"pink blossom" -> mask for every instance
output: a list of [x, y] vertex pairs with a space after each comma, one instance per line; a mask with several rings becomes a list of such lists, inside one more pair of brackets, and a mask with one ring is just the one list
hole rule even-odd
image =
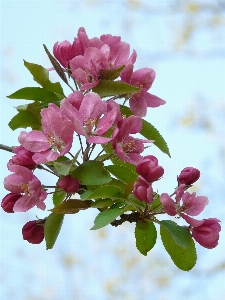
[[134, 134], [139, 132], [141, 130], [142, 126], [142, 120], [140, 117], [134, 116], [129, 116], [128, 118], [124, 119], [118, 123], [118, 127], [114, 129], [112, 137], [113, 137], [112, 144], [113, 147], [118, 157], [123, 161], [125, 161], [135, 165], [139, 163], [143, 160], [143, 157], [139, 154], [144, 151], [144, 143], [154, 142], [151, 140], [145, 140], [134, 138], [129, 134]]
[[158, 164], [158, 160], [155, 156], [151, 155], [147, 155], [149, 156], [145, 156], [141, 162], [137, 165], [136, 169], [137, 173], [141, 175], [146, 181], [152, 182], [158, 180], [164, 173], [164, 169], [160, 166]]
[[[203, 211], [205, 207], [209, 202], [207, 197], [205, 196], [196, 196], [196, 192], [191, 194], [188, 192], [184, 192], [178, 189], [176, 193], [176, 201], [173, 200], [168, 194], [164, 193], [162, 194], [160, 199], [166, 213], [172, 216], [179, 215], [184, 212], [189, 215], [194, 216], [198, 215]], [[181, 205], [181, 201], [182, 199], [182, 203]]]
[[10, 193], [8, 194], [2, 199], [1, 206], [4, 211], [8, 213], [14, 213], [14, 212], [13, 208], [16, 202], [22, 195], [18, 193]]
[[157, 107], [161, 105], [165, 104], [165, 101], [159, 98], [158, 97], [147, 92], [150, 87], [151, 87], [153, 82], [155, 78], [155, 71], [149, 68], [143, 68], [133, 72], [133, 65], [134, 64], [130, 63], [124, 69], [121, 73], [121, 80], [132, 85], [141, 89], [137, 92], [132, 93], [129, 102], [131, 110], [134, 114], [138, 116], [143, 117], [146, 115], [147, 111], [147, 107]]
[[58, 42], [55, 43], [53, 49], [53, 53], [55, 57], [61, 64], [64, 68], [68, 68], [69, 66], [70, 60], [79, 55], [83, 55], [84, 52], [83, 49], [82, 45], [78, 38], [75, 38], [73, 43], [72, 44], [68, 41], [64, 41], [60, 43]]
[[212, 218], [200, 220], [196, 220], [182, 213], [181, 215], [183, 219], [184, 219], [191, 225], [190, 230], [192, 233], [193, 238], [202, 246], [209, 249], [215, 248], [218, 244], [219, 237], [219, 233], [221, 230], [221, 225], [218, 223], [221, 221], [215, 218]]
[[68, 176], [65, 176], [59, 180], [57, 184], [59, 188], [63, 189], [66, 193], [76, 193], [79, 189], [79, 183], [77, 179], [76, 178], [72, 178], [70, 175], [66, 175]]
[[22, 146], [28, 150], [35, 152], [32, 158], [38, 164], [44, 163], [55, 160], [60, 156], [62, 156], [67, 153], [68, 153], [72, 145], [74, 131], [72, 122], [65, 116], [62, 115], [60, 109], [54, 104], [49, 104], [48, 107], [41, 110], [42, 121], [42, 125], [43, 131], [34, 130], [28, 133], [24, 131], [21, 132], [18, 139]]
[[34, 155], [34, 152], [32, 152], [26, 149], [22, 146], [15, 146], [17, 147], [13, 147], [13, 152], [17, 154], [15, 155], [9, 160], [8, 164], [15, 165], [20, 165], [25, 167], [31, 170], [35, 169], [37, 165], [33, 160], [32, 156]]
[[138, 181], [134, 183], [134, 188], [133, 192], [135, 197], [139, 200], [143, 202], [149, 203], [151, 204], [153, 200], [153, 190], [151, 186], [145, 179], [140, 176], [138, 176]]
[[77, 133], [86, 137], [89, 143], [105, 143], [110, 142], [111, 138], [102, 137], [109, 129], [115, 121], [117, 117], [117, 111], [115, 108], [115, 106], [107, 111], [107, 106], [106, 102], [101, 99], [98, 94], [91, 92], [84, 96], [80, 102], [80, 93], [76, 92], [71, 94], [67, 99], [62, 100], [60, 108], [63, 115], [64, 115], [73, 122], [74, 129]]
[[96, 86], [99, 82], [98, 73], [102, 67], [102, 55], [101, 51], [94, 47], [88, 47], [85, 52], [84, 55], [81, 55], [77, 56], [71, 60], [70, 64], [71, 72], [72, 72], [71, 76], [82, 85], [80, 89], [82, 90], [86, 90], [91, 89]]
[[35, 244], [39, 244], [43, 241], [44, 237], [44, 221], [46, 220], [35, 220], [27, 222], [23, 227], [22, 230], [23, 239], [28, 241], [30, 243]]
[[189, 185], [193, 184], [195, 182], [199, 179], [200, 175], [200, 171], [198, 169], [191, 167], [187, 167], [183, 169], [178, 177], [178, 182], [182, 184]]
[[46, 208], [44, 201], [48, 194], [44, 191], [42, 189], [41, 183], [35, 175], [33, 175], [32, 171], [22, 166], [12, 165], [9, 170], [16, 173], [8, 175], [4, 180], [4, 185], [5, 189], [11, 192], [11, 193], [22, 194], [20, 198], [16, 201], [13, 207], [13, 212], [24, 212], [30, 209], [35, 206], [43, 210]]

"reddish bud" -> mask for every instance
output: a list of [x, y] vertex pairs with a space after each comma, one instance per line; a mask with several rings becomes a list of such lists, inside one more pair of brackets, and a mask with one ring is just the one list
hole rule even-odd
[[160, 166], [158, 164], [158, 160], [155, 156], [149, 155], [147, 156], [145, 156], [143, 160], [137, 165], [136, 170], [146, 181], [151, 182], [158, 180], [164, 173], [164, 169]]
[[44, 220], [35, 220], [27, 222], [23, 227], [22, 230], [23, 239], [28, 241], [30, 243], [35, 244], [39, 244], [43, 241], [44, 237], [44, 228], [43, 223], [44, 225]]
[[76, 193], [79, 189], [79, 183], [77, 179], [75, 178], [73, 178], [69, 175], [68, 175], [64, 177], [59, 180], [57, 184], [59, 188], [63, 189], [66, 193]]
[[178, 180], [179, 184], [191, 185], [192, 184], [198, 180], [200, 176], [200, 171], [198, 169], [191, 167], [187, 167], [183, 169], [178, 177]]
[[153, 191], [151, 185], [145, 180], [140, 176], [138, 178], [138, 182], [135, 182], [134, 187], [134, 188], [133, 192], [135, 197], [139, 200], [143, 202], [150, 203], [152, 203], [153, 199]]
[[34, 152], [32, 152], [26, 149], [22, 146], [17, 146], [13, 148], [13, 152], [16, 153], [8, 163], [10, 165], [19, 165], [27, 168], [31, 170], [35, 169], [37, 165], [33, 160], [32, 157], [34, 154]]
[[14, 213], [14, 212], [13, 208], [16, 202], [22, 195], [17, 193], [10, 193], [8, 194], [2, 199], [1, 206], [4, 211], [8, 213]]

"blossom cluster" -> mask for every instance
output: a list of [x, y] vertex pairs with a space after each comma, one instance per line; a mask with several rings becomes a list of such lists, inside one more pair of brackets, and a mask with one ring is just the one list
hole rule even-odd
[[[218, 219], [212, 218], [201, 220], [196, 220], [190, 217], [199, 215], [208, 203], [208, 198], [204, 196], [196, 196], [196, 193], [190, 193], [186, 191], [200, 176], [199, 170], [191, 167], [183, 169], [177, 179], [178, 185], [173, 194], [162, 193], [160, 197], [159, 210], [151, 210], [151, 206], [158, 194], [153, 191], [154, 182], [160, 180], [164, 173], [163, 167], [158, 164], [158, 159], [152, 155], [143, 156], [145, 144], [154, 143], [153, 139], [144, 139], [133, 136], [140, 133], [143, 127], [143, 122], [142, 118], [146, 115], [148, 107], [158, 107], [166, 102], [149, 92], [155, 78], [155, 71], [149, 68], [144, 68], [134, 71], [134, 65], [137, 55], [135, 51], [130, 54], [130, 45], [122, 41], [120, 37], [108, 34], [89, 39], [84, 28], [80, 28], [73, 42], [66, 41], [54, 44], [53, 53], [61, 71], [74, 81], [76, 90], [56, 103], [50, 103], [40, 110], [41, 122], [41, 129], [33, 129], [29, 132], [21, 131], [18, 138], [20, 146], [13, 147], [14, 156], [9, 160], [7, 166], [11, 174], [4, 179], [4, 186], [10, 193], [5, 196], [0, 205], [6, 213], [25, 212], [35, 206], [42, 210], [46, 209], [45, 201], [50, 193], [47, 186], [42, 184], [34, 174], [36, 168], [49, 169], [57, 178], [55, 193], [62, 190], [66, 194], [64, 202], [70, 199], [72, 194], [77, 193], [81, 195], [86, 188], [79, 179], [69, 174], [58, 174], [51, 163], [63, 158], [69, 160], [66, 155], [72, 156], [73, 168], [79, 167], [87, 161], [99, 159], [106, 148], [110, 149], [110, 153], [106, 152], [100, 161], [104, 162], [112, 157], [118, 161], [135, 166], [137, 177], [133, 184], [131, 193], [137, 201], [144, 202], [146, 206], [143, 213], [143, 219], [153, 221], [156, 215], [164, 213], [170, 216], [179, 216], [188, 223], [187, 229], [195, 240], [204, 247], [213, 248], [217, 246], [221, 228]], [[127, 87], [136, 88], [134, 92], [121, 93], [105, 100], [95, 90], [107, 76], [104, 74], [113, 74], [114, 71], [118, 73], [119, 80], [114, 82], [122, 83]], [[37, 244], [42, 242], [44, 238], [44, 228], [46, 219], [29, 221], [22, 229], [23, 238], [31, 243]], [[120, 100], [123, 96], [129, 103], [130, 114], [124, 115], [121, 111], [121, 105], [115, 100]], [[79, 160], [78, 155], [71, 153], [72, 146], [79, 144], [82, 155]], [[103, 146], [97, 157], [93, 158], [93, 151], [98, 143]], [[53, 64], [53, 69], [57, 70], [57, 64]], [[112, 75], [112, 83], [114, 79]]]

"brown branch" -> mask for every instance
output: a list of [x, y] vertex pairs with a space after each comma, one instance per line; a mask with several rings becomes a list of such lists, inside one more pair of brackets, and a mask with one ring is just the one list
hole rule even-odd
[[13, 147], [5, 146], [7, 145], [0, 144], [0, 149], [10, 152], [13, 152], [12, 148], [13, 150]]
[[139, 212], [134, 212], [130, 214], [123, 214], [121, 215], [119, 220], [115, 220], [109, 224], [111, 224], [111, 225], [116, 227], [122, 224], [127, 221], [131, 223], [134, 222], [142, 221], [141, 220], [141, 216]]

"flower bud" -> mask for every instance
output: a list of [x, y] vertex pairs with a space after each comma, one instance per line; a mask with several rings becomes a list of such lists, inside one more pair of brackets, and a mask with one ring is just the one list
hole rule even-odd
[[32, 157], [34, 154], [34, 152], [32, 152], [26, 149], [22, 146], [17, 146], [13, 148], [13, 152], [16, 153], [9, 161], [8, 164], [8, 168], [10, 169], [9, 165], [19, 165], [27, 168], [31, 170], [35, 169], [37, 165], [33, 160]]
[[59, 180], [57, 184], [59, 188], [63, 189], [66, 193], [76, 193], [79, 189], [79, 183], [77, 179], [75, 178], [73, 178], [69, 175], [68, 175], [64, 177]]
[[151, 182], [158, 180], [164, 173], [164, 169], [160, 166], [158, 164], [158, 160], [155, 156], [149, 155], [147, 156], [145, 156], [143, 160], [137, 165], [136, 170], [146, 181]]
[[43, 241], [44, 237], [44, 228], [43, 223], [44, 225], [44, 220], [35, 220], [27, 222], [23, 227], [22, 230], [23, 239], [28, 241], [30, 243], [35, 244], [39, 244]]
[[21, 197], [22, 197], [22, 195], [17, 193], [10, 193], [8, 194], [2, 199], [1, 206], [4, 211], [8, 213], [14, 213], [14, 212], [13, 208], [17, 200]]
[[151, 204], [153, 200], [153, 191], [151, 185], [145, 180], [140, 176], [138, 178], [138, 182], [135, 182], [134, 187], [134, 188], [133, 192], [135, 197], [139, 200], [143, 202], [149, 203]]
[[191, 185], [192, 184], [198, 180], [200, 176], [200, 171], [198, 169], [191, 167], [187, 167], [183, 169], [178, 177], [178, 180], [179, 184]]

